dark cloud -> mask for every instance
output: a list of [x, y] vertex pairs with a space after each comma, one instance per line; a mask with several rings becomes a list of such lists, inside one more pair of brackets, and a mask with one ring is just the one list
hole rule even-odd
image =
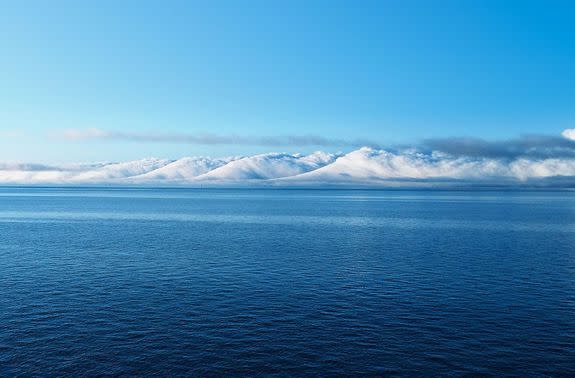
[[[303, 147], [307, 146], [328, 147], [351, 147], [355, 148], [365, 146], [376, 148], [383, 148], [378, 144], [368, 139], [349, 139], [331, 138], [313, 135], [256, 136], [222, 135], [206, 133], [195, 134], [187, 133], [132, 133], [94, 129], [72, 129], [57, 135], [69, 140], [125, 141], [147, 143], [176, 143], [202, 145], [238, 145], [280, 147]], [[479, 138], [463, 138], [459, 137], [427, 139], [414, 146], [385, 146], [386, 150], [398, 152], [406, 148], [415, 148], [424, 152], [438, 151], [457, 157], [506, 159], [528, 158], [535, 159], [560, 158], [575, 158], [575, 140], [559, 136], [537, 135], [525, 135], [514, 139], [492, 141]]]
[[431, 151], [439, 151], [450, 155], [457, 156], [479, 158], [493, 158], [514, 159], [523, 157], [528, 158], [542, 159], [549, 158], [575, 158], [575, 141], [566, 138], [542, 135], [527, 135], [518, 138], [498, 141], [489, 141], [477, 138], [456, 138], [428, 139], [423, 141], [421, 145], [424, 149]]

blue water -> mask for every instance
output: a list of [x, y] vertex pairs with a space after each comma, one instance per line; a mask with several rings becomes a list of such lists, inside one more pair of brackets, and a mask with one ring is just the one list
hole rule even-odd
[[514, 192], [283, 190], [20, 188], [0, 188], [0, 376], [157, 375], [263, 376], [340, 375], [459, 375], [473, 374], [530, 376], [575, 374], [575, 192]]

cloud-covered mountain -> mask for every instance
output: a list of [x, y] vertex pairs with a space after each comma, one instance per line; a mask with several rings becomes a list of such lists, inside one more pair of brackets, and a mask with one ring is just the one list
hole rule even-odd
[[229, 163], [197, 177], [197, 180], [224, 181], [257, 180], [262, 180], [293, 176], [320, 168], [335, 161], [336, 155], [330, 154], [323, 152], [316, 152], [306, 156], [297, 154], [293, 155], [285, 153], [270, 153], [246, 157], [229, 162]]
[[160, 180], [177, 181], [181, 181], [192, 180], [201, 175], [223, 166], [236, 159], [236, 158], [213, 159], [208, 157], [185, 157], [170, 163], [159, 168], [140, 175], [130, 177], [135, 181], [156, 181]]
[[67, 164], [58, 166], [54, 165], [19, 163], [0, 163], [0, 184], [56, 184], [65, 183], [87, 172], [96, 172], [107, 164], [103, 163], [73, 164]]
[[107, 164], [93, 170], [89, 170], [73, 176], [69, 180], [78, 182], [97, 183], [101, 182], [106, 183], [119, 179], [123, 179], [142, 175], [160, 169], [170, 163], [170, 161], [165, 159], [151, 158], [139, 160], [117, 163]]
[[439, 153], [426, 154], [414, 151], [405, 151], [397, 153], [365, 147], [340, 157], [333, 163], [313, 171], [289, 178], [294, 181], [333, 182], [344, 182], [353, 181], [374, 182], [392, 179], [422, 179], [447, 178], [462, 179], [504, 176], [503, 166], [495, 161], [482, 159], [476, 160], [449, 157]]
[[212, 159], [208, 157], [188, 157], [173, 161], [153, 158], [117, 163], [70, 164], [61, 166], [37, 164], [0, 163], [0, 184], [128, 184], [187, 185], [191, 186], [212, 185], [272, 185], [276, 186], [353, 185], [369, 186], [458, 184], [463, 183], [471, 185], [491, 184], [508, 185], [548, 185], [575, 186], [575, 157], [498, 157], [472, 156], [412, 148], [397, 150], [387, 150], [364, 147], [345, 154], [333, 154], [318, 152], [308, 155], [281, 153], [272, 153], [250, 156]]
[[525, 158], [511, 159], [476, 158], [454, 156], [439, 152], [433, 152], [428, 154], [412, 150], [406, 150], [399, 153], [365, 147], [340, 157], [331, 164], [303, 174], [281, 179], [286, 183], [308, 182], [319, 183], [350, 183], [357, 182], [383, 185], [387, 182], [394, 180], [429, 182], [446, 180], [466, 182], [485, 183], [523, 183], [530, 180], [545, 179], [556, 177], [575, 177], [575, 159], [529, 159]]

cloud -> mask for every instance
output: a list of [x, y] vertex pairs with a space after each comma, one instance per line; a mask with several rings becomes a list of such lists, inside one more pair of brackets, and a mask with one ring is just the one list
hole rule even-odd
[[308, 155], [279, 153], [272, 153], [225, 159], [214, 159], [207, 157], [185, 158], [175, 161], [154, 158], [115, 163], [79, 164], [59, 166], [43, 166], [38, 164], [0, 165], [0, 183], [7, 184], [110, 184], [119, 185], [128, 184], [179, 185], [312, 185], [366, 185], [370, 186], [409, 185], [476, 185], [537, 185], [569, 187], [575, 187], [575, 158], [557, 158], [537, 159], [525, 157], [507, 159], [448, 155], [440, 152], [427, 153], [410, 149], [395, 151], [364, 147], [343, 155], [335, 155], [319, 152]]
[[61, 170], [60, 167], [41, 164], [31, 163], [18, 163], [0, 162], [0, 171], [26, 171], [31, 172], [50, 171], [54, 171]]
[[106, 141], [124, 141], [146, 143], [171, 143], [205, 145], [239, 145], [262, 146], [276, 147], [289, 146], [312, 146], [335, 147], [340, 146], [359, 147], [367, 145], [370, 146], [376, 146], [377, 144], [370, 140], [360, 139], [349, 140], [345, 139], [329, 138], [313, 135], [298, 135], [266, 136], [256, 137], [233, 135], [221, 135], [206, 133], [193, 134], [187, 133], [142, 133], [109, 131], [96, 128], [88, 128], [86, 129], [69, 129], [55, 133], [56, 137], [71, 141], [89, 141], [93, 140]]
[[67, 129], [61, 132], [54, 133], [57, 137], [61, 137], [64, 139], [74, 141], [88, 140], [97, 139], [105, 139], [109, 138], [112, 134], [103, 130], [95, 128], [88, 128], [86, 129]]
[[499, 141], [489, 141], [477, 138], [457, 138], [427, 139], [422, 142], [421, 147], [426, 150], [442, 152], [454, 156], [485, 158], [514, 159], [524, 157], [538, 159], [575, 157], [575, 130], [565, 130], [562, 137], [542, 135], [526, 135], [518, 138]]
[[[333, 154], [318, 152], [308, 155], [281, 153], [272, 153], [230, 158], [188, 157], [174, 161], [162, 159], [144, 159], [131, 162], [54, 165], [15, 163], [0, 163], [0, 184], [118, 184], [215, 185], [231, 183], [241, 185], [369, 185], [374, 186], [405, 185], [468, 185], [472, 186], [493, 185], [528, 185], [558, 187], [575, 187], [575, 129], [567, 129], [560, 136], [528, 135], [506, 140], [492, 141], [475, 138], [450, 138], [425, 140], [416, 145], [390, 148], [363, 147], [344, 154]], [[341, 146], [364, 142], [342, 140], [313, 136], [260, 137], [252, 138], [235, 136], [178, 134], [135, 134], [111, 132], [98, 129], [67, 130], [59, 135], [68, 140], [107, 140], [152, 141], [176, 143], [237, 144], [272, 146], [305, 146], [314, 145]]]
[[[371, 140], [363, 139], [350, 139], [332, 138], [314, 135], [247, 136], [235, 135], [222, 135], [207, 133], [145, 133], [110, 131], [97, 128], [86, 128], [84, 129], [69, 129], [56, 133], [55, 136], [69, 141], [123, 141], [141, 143], [170, 143], [204, 145], [236, 145], [278, 147], [306, 147], [310, 146], [325, 147], [359, 147], [366, 146], [376, 148], [382, 148], [379, 144]], [[458, 157], [507, 159], [528, 158], [538, 159], [575, 157], [575, 129], [567, 129], [562, 132], [562, 136], [538, 135], [526, 135], [516, 138], [504, 140], [487, 140], [479, 138], [465, 138], [459, 137], [426, 139], [419, 143], [408, 147], [425, 152], [439, 152]], [[392, 151], [399, 151], [407, 147], [389, 146], [385, 149]]]
[[566, 129], [562, 132], [562, 136], [567, 139], [575, 141], [575, 129], [571, 129]]

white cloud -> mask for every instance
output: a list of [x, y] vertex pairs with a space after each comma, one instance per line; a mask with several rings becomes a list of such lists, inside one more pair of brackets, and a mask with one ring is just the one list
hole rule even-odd
[[567, 139], [575, 141], [575, 129], [571, 128], [570, 129], [566, 129], [562, 132], [562, 136]]

